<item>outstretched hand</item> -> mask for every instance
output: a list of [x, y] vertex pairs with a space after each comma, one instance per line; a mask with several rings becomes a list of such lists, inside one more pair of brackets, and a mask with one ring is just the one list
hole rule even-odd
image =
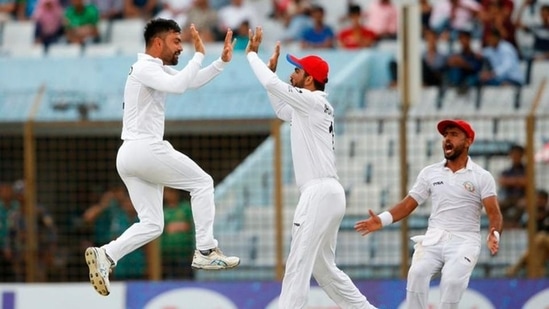
[[250, 52], [255, 52], [257, 53], [262, 40], [262, 28], [260, 27], [256, 27], [255, 33], [251, 28], [249, 31], [249, 38], [248, 43], [246, 49], [246, 54]]
[[190, 32], [191, 38], [193, 42], [195, 50], [195, 52], [199, 52], [203, 54], [205, 54], [205, 47], [201, 38], [194, 24], [191, 24], [190, 27]]
[[223, 50], [221, 56], [222, 61], [225, 62], [230, 62], [232, 59], [233, 52], [235, 43], [236, 43], [236, 39], [233, 40], [233, 31], [230, 29], [228, 29], [225, 37]]
[[354, 227], [356, 231], [360, 233], [363, 236], [367, 235], [367, 234], [378, 230], [382, 228], [382, 224], [381, 220], [378, 215], [376, 215], [370, 208], [369, 212], [370, 218], [363, 220], [357, 222]]
[[278, 59], [280, 55], [280, 43], [278, 40], [275, 47], [275, 49], [267, 64], [267, 65], [272, 72], [276, 72], [277, 67]]
[[[490, 231], [487, 238], [487, 245], [492, 255], [496, 255], [499, 249], [499, 234], [493, 226], [490, 230]], [[497, 237], [496, 235], [497, 232]]]

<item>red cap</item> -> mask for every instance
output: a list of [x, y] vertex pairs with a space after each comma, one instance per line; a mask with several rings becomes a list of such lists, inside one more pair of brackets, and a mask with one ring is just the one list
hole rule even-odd
[[307, 56], [302, 58], [301, 59], [289, 54], [287, 54], [286, 58], [290, 63], [299, 68], [302, 69], [314, 79], [319, 82], [325, 84], [328, 82], [328, 77], [329, 67], [326, 61], [319, 57], [314, 55]]
[[472, 127], [469, 123], [465, 121], [460, 119], [455, 119], [457, 120], [443, 120], [438, 123], [437, 126], [439, 133], [444, 134], [445, 131], [447, 127], [451, 126], [456, 127], [460, 129], [465, 133], [468, 138], [471, 138], [471, 142], [473, 142], [475, 137], [475, 133]]

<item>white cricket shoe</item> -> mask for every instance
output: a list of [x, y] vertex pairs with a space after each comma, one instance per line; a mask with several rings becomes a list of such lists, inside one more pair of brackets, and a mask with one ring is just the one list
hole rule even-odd
[[203, 255], [199, 250], [195, 250], [195, 251], [191, 267], [197, 269], [214, 270], [229, 269], [238, 266], [240, 262], [240, 258], [234, 257], [225, 256], [219, 248], [215, 248], [209, 255]]
[[85, 252], [85, 259], [87, 264], [89, 268], [89, 277], [90, 281], [95, 289], [100, 295], [104, 296], [108, 296], [110, 293], [110, 289], [109, 274], [113, 266], [112, 262], [109, 259], [106, 254], [105, 249], [101, 248], [93, 247], [88, 247]]

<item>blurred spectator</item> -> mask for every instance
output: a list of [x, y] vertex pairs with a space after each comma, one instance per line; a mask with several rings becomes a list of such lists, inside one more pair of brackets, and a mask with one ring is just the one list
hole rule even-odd
[[526, 25], [522, 23], [522, 16], [526, 7], [534, 5], [534, 0], [526, 0], [521, 6], [517, 15], [516, 23], [518, 28], [526, 31], [532, 34], [534, 38], [534, 42], [532, 48], [532, 58], [540, 60], [545, 60], [549, 59], [549, 4], [545, 4], [541, 6], [540, 11], [541, 24]]
[[[548, 207], [549, 195], [547, 191], [543, 190], [538, 190], [537, 193], [536, 225], [537, 231], [533, 241], [536, 253], [539, 254], [537, 263], [534, 267], [535, 271], [534, 277], [538, 278], [546, 277], [546, 262], [549, 261], [549, 211]], [[516, 263], [508, 268], [506, 272], [508, 276], [513, 277], [517, 276], [527, 266], [529, 258], [529, 250], [527, 249]]]
[[520, 221], [523, 214], [523, 207], [525, 195], [525, 189], [527, 184], [526, 171], [526, 167], [523, 162], [524, 152], [524, 148], [519, 145], [513, 145], [509, 151], [509, 157], [511, 161], [511, 165], [506, 169], [502, 171], [498, 180], [499, 188], [498, 197], [503, 219], [504, 228], [513, 228], [520, 227]]
[[465, 89], [472, 86], [477, 86], [479, 81], [479, 73], [482, 67], [483, 63], [482, 55], [478, 52], [473, 50], [471, 44], [471, 32], [467, 31], [460, 31], [458, 37], [460, 45], [459, 52], [450, 55], [447, 60], [446, 64], [447, 68], [447, 82], [449, 86]]
[[[21, 207], [35, 207], [36, 217], [35, 229], [37, 236], [38, 255], [37, 260], [38, 264], [36, 268], [37, 274], [36, 280], [39, 282], [45, 282], [55, 275], [55, 268], [58, 266], [55, 262], [55, 253], [57, 252], [58, 232], [54, 219], [48, 210], [42, 203], [38, 202], [34, 205], [26, 205], [25, 196], [25, 188], [23, 180], [18, 180], [13, 185], [13, 189], [14, 195]], [[20, 234], [19, 239], [24, 243], [26, 243], [27, 234], [26, 233], [27, 229], [24, 227], [28, 224], [22, 217], [20, 221], [21, 225], [19, 231]]]
[[98, 29], [99, 17], [100, 19], [99, 12], [96, 6], [92, 4], [86, 4], [84, 0], [70, 0], [70, 5], [65, 10], [65, 16], [66, 20], [65, 31], [66, 37], [68, 42], [74, 44], [84, 44], [94, 42], [98, 42], [100, 38]]
[[15, 246], [17, 234], [17, 222], [20, 215], [20, 206], [18, 201], [16, 200], [12, 185], [11, 183], [2, 182], [0, 185], [0, 244], [1, 248], [0, 261], [0, 282], [12, 282], [16, 281], [15, 261], [16, 257], [16, 250]]
[[248, 21], [243, 21], [241, 25], [236, 29], [234, 33], [233, 38], [237, 40], [234, 46], [234, 51], [243, 51], [245, 50], [248, 43], [249, 35], [250, 25]]
[[124, 0], [92, 0], [89, 2], [98, 8], [100, 16], [100, 19], [107, 20], [112, 20], [121, 19], [123, 16]]
[[221, 35], [216, 34], [217, 32], [218, 18], [217, 11], [210, 7], [208, 0], [194, 0], [193, 4], [190, 8], [187, 14], [187, 22], [182, 28], [182, 37], [184, 42], [190, 42], [190, 24], [193, 23], [200, 33], [202, 40], [207, 43], [215, 41], [217, 37], [221, 37]]
[[431, 16], [432, 10], [432, 6], [429, 0], [420, 0], [420, 4], [421, 20], [422, 30], [424, 30], [428, 28], [430, 28], [429, 21]]
[[434, 2], [434, 3], [429, 23], [431, 28], [435, 30], [438, 34], [442, 35], [442, 39], [453, 41], [457, 36], [457, 31], [462, 30], [466, 30], [471, 31], [475, 25], [475, 19], [481, 10], [481, 6], [476, 0], [440, 0]]
[[191, 266], [195, 247], [195, 236], [191, 205], [189, 201], [181, 198], [181, 191], [171, 188], [165, 187], [164, 192], [164, 232], [161, 237], [163, 279], [194, 279], [194, 273]]
[[245, 2], [247, 0], [231, 0], [230, 4], [221, 8], [218, 12], [219, 30], [220, 36], [217, 40], [221, 40], [223, 39], [228, 28], [235, 30], [239, 28], [244, 21], [248, 21], [250, 27], [254, 28], [259, 25], [258, 16], [258, 12], [249, 4]]
[[[138, 221], [137, 214], [133, 206], [124, 186], [116, 185], [103, 194], [99, 202], [87, 209], [83, 216], [86, 223], [93, 225], [94, 233], [93, 243], [97, 245], [107, 243], [121, 235], [123, 231], [130, 227], [133, 223]], [[139, 248], [126, 256], [126, 258], [118, 263], [113, 274], [114, 278], [122, 280], [129, 279], [140, 279], [144, 278], [145, 272], [145, 253], [144, 248]]]
[[377, 35], [371, 30], [362, 25], [361, 14], [361, 7], [358, 5], [349, 5], [348, 17], [350, 21], [350, 26], [341, 30], [338, 34], [338, 38], [339, 46], [343, 48], [349, 49], [364, 48], [371, 47], [376, 44], [377, 39]]
[[309, 0], [294, 0], [288, 8], [286, 12], [285, 19], [283, 20], [284, 26], [284, 33], [281, 39], [284, 42], [296, 42], [300, 41], [302, 34], [304, 30], [313, 26], [312, 20], [310, 16], [311, 10], [311, 4]]
[[2, 23], [13, 19], [16, 11], [16, 4], [15, 0], [0, 0], [0, 23]]
[[483, 33], [482, 36], [482, 40], [485, 47], [488, 39], [493, 30], [497, 30], [500, 34], [502, 39], [512, 44], [516, 48], [518, 49], [515, 35], [516, 29], [515, 23], [512, 21], [511, 16], [513, 8], [513, 4], [508, 4], [508, 0], [504, 1], [500, 0], [487, 0], [483, 1], [484, 7], [481, 16]]
[[422, 56], [422, 80], [424, 86], [442, 86], [443, 75], [446, 67], [446, 57], [448, 56], [440, 52], [438, 48], [438, 34], [434, 31], [430, 29], [426, 29], [424, 32], [424, 38], [426, 42], [426, 49]]
[[157, 14], [159, 10], [159, 5], [158, 0], [124, 0], [124, 8], [123, 12], [124, 18], [140, 18], [146, 20], [148, 20]]
[[38, 0], [16, 0], [16, 18], [19, 20], [29, 20], [33, 14], [36, 6], [37, 6]]
[[313, 5], [311, 9], [311, 17], [313, 22], [312, 26], [305, 29], [302, 34], [301, 41], [301, 48], [335, 48], [335, 36], [332, 27], [328, 25], [324, 22], [325, 13], [323, 7], [317, 5]]
[[43, 45], [47, 51], [50, 44], [58, 42], [64, 35], [64, 9], [58, 0], [39, 0], [38, 4], [32, 18], [35, 22], [36, 26], [35, 33], [35, 42]]
[[185, 25], [187, 21], [187, 14], [189, 10], [193, 4], [193, 0], [161, 0], [160, 2], [161, 8], [159, 12], [154, 16], [157, 18], [171, 19], [175, 21], [181, 26]]
[[365, 26], [375, 32], [379, 39], [396, 39], [398, 27], [398, 11], [395, 5], [389, 0], [377, 0], [370, 3], [365, 16], [367, 17]]
[[514, 85], [519, 86], [524, 83], [525, 75], [520, 66], [520, 61], [518, 53], [514, 46], [501, 38], [501, 35], [498, 30], [493, 29], [487, 38], [486, 42], [487, 46], [482, 50], [483, 57], [487, 60], [488, 68], [484, 69], [480, 72], [480, 83], [486, 85]]

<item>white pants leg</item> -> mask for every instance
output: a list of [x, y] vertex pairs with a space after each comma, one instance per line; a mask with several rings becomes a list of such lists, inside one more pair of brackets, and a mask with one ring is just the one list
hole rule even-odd
[[345, 211], [345, 197], [343, 189], [336, 179], [323, 179], [306, 188], [302, 193], [295, 213], [290, 252], [287, 260], [285, 274], [282, 284], [282, 290], [279, 301], [279, 309], [296, 309], [305, 308], [307, 303], [311, 277], [313, 274], [318, 283], [331, 298], [342, 308], [372, 308], [347, 275], [337, 268], [335, 261], [335, 249], [338, 230]]
[[423, 246], [419, 243], [415, 245], [415, 251], [412, 260], [412, 264], [408, 273], [407, 290], [407, 294], [406, 301], [408, 309], [423, 309], [428, 308], [428, 300], [429, 284], [433, 275], [441, 270], [441, 280], [440, 287], [441, 291], [440, 308], [449, 309], [458, 308], [459, 301], [468, 285], [469, 279], [473, 269], [477, 262], [480, 251], [480, 242], [478, 238], [465, 239], [457, 236], [448, 234], [445, 238], [438, 243], [430, 246]]
[[194, 223], [195, 223], [197, 249], [204, 250], [217, 247], [217, 241], [213, 236], [213, 227], [215, 212], [213, 179], [192, 160], [187, 156], [177, 151], [166, 141], [138, 140], [140, 141], [127, 141], [120, 147], [117, 158], [117, 169], [128, 190], [131, 199], [140, 220], [123, 233], [120, 237], [105, 246], [107, 253], [115, 262], [130, 252], [151, 241], [160, 235], [163, 229], [163, 203], [162, 199], [164, 186], [170, 187], [190, 192]]

